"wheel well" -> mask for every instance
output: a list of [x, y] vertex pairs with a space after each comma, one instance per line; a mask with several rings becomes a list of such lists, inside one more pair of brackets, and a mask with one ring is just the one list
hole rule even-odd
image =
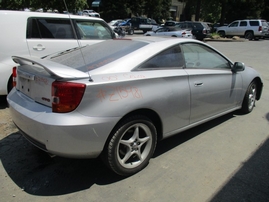
[[112, 136], [115, 129], [122, 121], [131, 116], [138, 115], [142, 115], [149, 118], [153, 123], [156, 128], [157, 132], [157, 140], [161, 140], [162, 138], [162, 131], [163, 131], [162, 127], [162, 123], [160, 118], [158, 114], [152, 110], [148, 109], [140, 109], [131, 112], [122, 117], [114, 127], [110, 134], [109, 135], [106, 141], [105, 148], [111, 136]]
[[7, 86], [7, 94], [12, 90], [13, 86], [13, 79], [12, 75], [11, 75], [8, 81]]
[[258, 88], [256, 89], [258, 89], [256, 99], [259, 100], [260, 100], [263, 86], [263, 84], [260, 78], [258, 77], [257, 77], [252, 81], [255, 81], [257, 85]]
[[254, 34], [253, 30], [247, 30], [246, 29], [245, 34], [249, 32], [253, 33]]

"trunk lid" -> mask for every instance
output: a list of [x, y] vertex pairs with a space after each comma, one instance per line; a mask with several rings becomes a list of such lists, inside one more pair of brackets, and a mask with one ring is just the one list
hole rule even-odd
[[52, 94], [52, 83], [57, 80], [58, 81], [71, 81], [71, 82], [76, 80], [85, 78], [89, 78], [88, 74], [67, 66], [57, 63], [48, 60], [30, 57], [24, 57], [12, 56], [14, 61], [20, 65], [17, 68], [16, 89], [28, 97], [37, 102], [50, 107], [52, 106], [53, 99]]

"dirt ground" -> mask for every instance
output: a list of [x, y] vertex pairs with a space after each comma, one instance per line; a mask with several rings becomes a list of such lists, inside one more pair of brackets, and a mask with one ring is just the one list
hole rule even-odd
[[0, 139], [2, 139], [6, 137], [10, 134], [17, 131], [17, 129], [13, 123], [11, 117], [9, 113], [8, 106], [6, 100], [6, 96], [0, 96], [0, 118], [1, 116], [0, 123]]

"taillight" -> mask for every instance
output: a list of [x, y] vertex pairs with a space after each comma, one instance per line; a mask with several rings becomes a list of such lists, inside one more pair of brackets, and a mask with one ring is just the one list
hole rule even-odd
[[13, 87], [16, 87], [17, 79], [17, 67], [13, 67], [12, 71], [13, 83], [12, 82]]
[[56, 81], [52, 83], [52, 110], [53, 112], [62, 113], [70, 112], [77, 108], [84, 94], [86, 86], [85, 84], [66, 82], [60, 82]]
[[259, 26], [258, 31], [262, 31], [262, 26]]
[[203, 34], [207, 34], [207, 30], [204, 28], [203, 30]]
[[184, 36], [186, 33], [187, 32], [183, 32], [182, 35]]

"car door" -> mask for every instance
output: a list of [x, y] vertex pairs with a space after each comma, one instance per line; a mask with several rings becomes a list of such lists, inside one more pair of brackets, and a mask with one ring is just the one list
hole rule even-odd
[[[153, 104], [154, 103], [151, 107], [153, 109], [162, 117], [163, 133], [167, 135], [172, 132], [189, 125], [190, 111], [190, 90], [188, 80], [188, 76], [185, 70], [183, 69], [184, 65], [184, 61], [181, 50], [179, 45], [175, 45], [157, 54], [140, 65], [135, 71], [144, 71], [142, 72], [151, 71], [152, 78], [149, 84], [149, 92], [156, 92], [149, 96]], [[144, 87], [146, 88], [146, 84]]]
[[226, 35], [233, 35], [233, 36], [238, 34], [239, 21], [234, 21], [236, 22], [233, 22], [229, 25], [227, 26]]
[[162, 28], [158, 29], [155, 33], [155, 35], [159, 36], [163, 36], [167, 35], [168, 29], [166, 28]]
[[244, 35], [247, 30], [247, 25], [248, 27], [247, 22], [248, 21], [240, 21], [238, 28], [238, 30], [236, 34], [238, 36], [244, 36]]
[[31, 18], [28, 19], [27, 32], [27, 42], [29, 50], [29, 54], [32, 56], [36, 56], [40, 57], [43, 56], [60, 51], [80, 46], [91, 45], [100, 42], [104, 40], [113, 38], [113, 34], [111, 29], [105, 22], [98, 19], [96, 20], [76, 19], [70, 20], [69, 18], [63, 19], [65, 18]]
[[37, 18], [33, 17], [28, 19], [27, 28], [27, 43], [30, 55], [39, 57], [43, 56], [60, 51], [70, 49], [78, 46], [78, 42], [76, 38], [69, 19], [41, 18]]
[[214, 50], [206, 46], [201, 44], [191, 43], [186, 43], [181, 46], [185, 60], [185, 69], [189, 77], [189, 83], [191, 91], [191, 109], [190, 122], [194, 123], [232, 109], [239, 104], [239, 97], [242, 92], [242, 79], [240, 73], [233, 73], [231, 70], [231, 63], [225, 58]]

